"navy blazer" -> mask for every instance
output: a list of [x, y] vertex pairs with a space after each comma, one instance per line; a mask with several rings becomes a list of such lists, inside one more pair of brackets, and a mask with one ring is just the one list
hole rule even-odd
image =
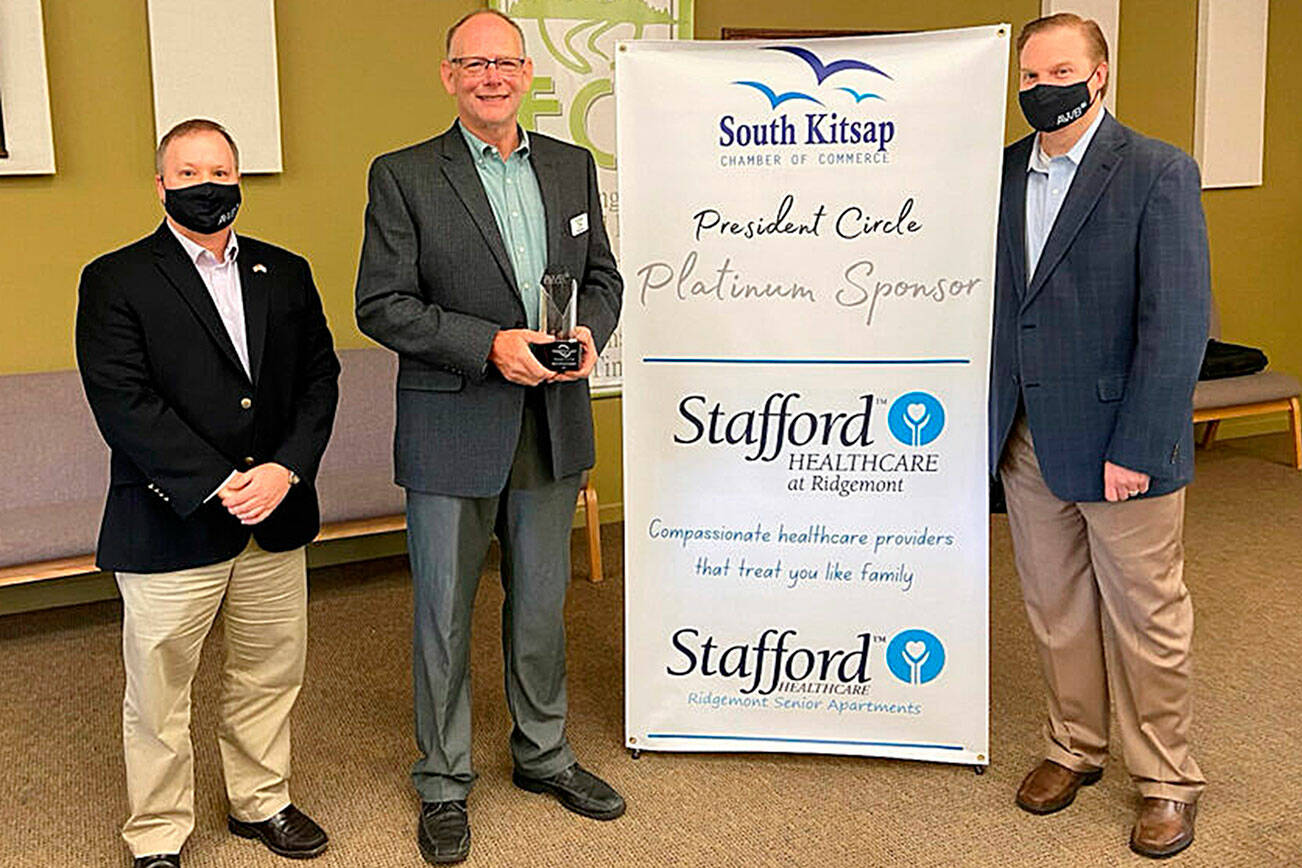
[[[319, 515], [314, 480], [334, 422], [339, 364], [308, 262], [294, 253], [241, 234], [238, 260], [252, 379], [244, 369], [212, 299], [191, 259], [164, 223], [152, 235], [95, 260], [82, 271], [76, 320], [76, 357], [88, 401], [111, 452], [110, 482], [96, 554], [100, 569], [146, 573], [188, 569], [233, 558], [246, 547], [251, 534], [265, 551], [286, 551], [309, 543], [319, 531]], [[276, 461], [302, 477], [265, 521], [245, 527], [211, 495], [231, 472]]]
[[1198, 167], [1188, 155], [1173, 146], [1136, 133], [1106, 115], [1087, 149], [1032, 277], [1026, 274], [1025, 214], [1028, 162], [1035, 136], [1029, 136], [1005, 148], [998, 238], [990, 402], [989, 461], [995, 474], [1021, 398], [1042, 473], [1051, 492], [1064, 501], [1103, 501], [1103, 467], [1105, 460], [1151, 476], [1149, 497], [1170, 493], [1191, 482], [1193, 475], [1192, 395], [1207, 340], [1210, 303], [1209, 257]]
[[[360, 331], [399, 354], [395, 436], [395, 482], [406, 488], [452, 496], [486, 497], [498, 494], [506, 484], [522, 423], [526, 388], [503, 378], [486, 360], [498, 330], [526, 327], [526, 314], [513, 270], [488, 199], [463, 136], [455, 125], [437, 138], [376, 158], [370, 169], [364, 237], [356, 287], [356, 315]], [[599, 351], [617, 326], [623, 287], [603, 224], [595, 165], [588, 151], [536, 132], [529, 132], [531, 160], [544, 203], [549, 266], [565, 269], [578, 280], [578, 321], [590, 328]], [[546, 416], [545, 440], [558, 479], [592, 467], [596, 455], [587, 380], [539, 385]], [[575, 218], [587, 214], [587, 226], [581, 229]]]

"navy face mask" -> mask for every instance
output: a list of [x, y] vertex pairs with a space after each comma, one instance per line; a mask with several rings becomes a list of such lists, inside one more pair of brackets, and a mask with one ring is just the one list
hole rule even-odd
[[1092, 71], [1083, 81], [1068, 85], [1039, 84], [1026, 90], [1020, 91], [1018, 97], [1020, 106], [1027, 121], [1037, 131], [1048, 133], [1063, 128], [1083, 116], [1093, 102], [1087, 83], [1093, 75]]
[[166, 213], [180, 225], [198, 234], [214, 234], [230, 224], [234, 219], [242, 202], [239, 183], [225, 184], [208, 182], [186, 187], [165, 189], [164, 205]]

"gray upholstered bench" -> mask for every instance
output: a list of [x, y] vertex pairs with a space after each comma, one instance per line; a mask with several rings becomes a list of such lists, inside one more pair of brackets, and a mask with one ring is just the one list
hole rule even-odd
[[[0, 376], [0, 449], [8, 469], [0, 477], [0, 586], [11, 585], [96, 572], [93, 555], [108, 475], [108, 451], [96, 428], [75, 370]], [[373, 349], [341, 350], [340, 402], [332, 437], [323, 459], [317, 481], [323, 524], [317, 542], [403, 530], [405, 523], [403, 491], [392, 483], [392, 443], [396, 357], [386, 350]], [[580, 495], [588, 528], [590, 580], [601, 581], [598, 505], [594, 490], [586, 482]]]
[[[1296, 378], [1284, 372], [1267, 370], [1255, 374], [1198, 382], [1193, 396], [1193, 419], [1195, 423], [1207, 423], [1200, 445], [1208, 449], [1214, 441], [1221, 420], [1283, 412], [1288, 414], [1293, 443], [1295, 468], [1302, 471], [1302, 386]], [[1221, 326], [1218, 307], [1213, 303], [1210, 322], [1210, 338], [1221, 338]]]

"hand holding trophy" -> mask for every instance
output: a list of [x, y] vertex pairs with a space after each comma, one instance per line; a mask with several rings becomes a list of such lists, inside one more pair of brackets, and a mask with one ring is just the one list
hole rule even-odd
[[540, 284], [538, 330], [555, 338], [554, 342], [531, 344], [530, 349], [541, 364], [552, 371], [562, 373], [580, 370], [583, 358], [582, 342], [574, 337], [577, 320], [577, 281], [566, 271], [549, 271], [542, 276]]

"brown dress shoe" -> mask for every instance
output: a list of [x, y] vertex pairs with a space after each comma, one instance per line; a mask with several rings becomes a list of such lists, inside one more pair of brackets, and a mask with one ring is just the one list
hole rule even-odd
[[1172, 856], [1188, 847], [1193, 842], [1196, 804], [1160, 798], [1144, 798], [1130, 838], [1130, 848], [1138, 854], [1152, 858], [1162, 858]]
[[1019, 807], [1028, 812], [1039, 815], [1049, 814], [1064, 809], [1072, 803], [1079, 789], [1096, 783], [1102, 775], [1102, 769], [1097, 769], [1086, 772], [1076, 772], [1046, 758], [1028, 774], [1017, 791], [1016, 802]]

